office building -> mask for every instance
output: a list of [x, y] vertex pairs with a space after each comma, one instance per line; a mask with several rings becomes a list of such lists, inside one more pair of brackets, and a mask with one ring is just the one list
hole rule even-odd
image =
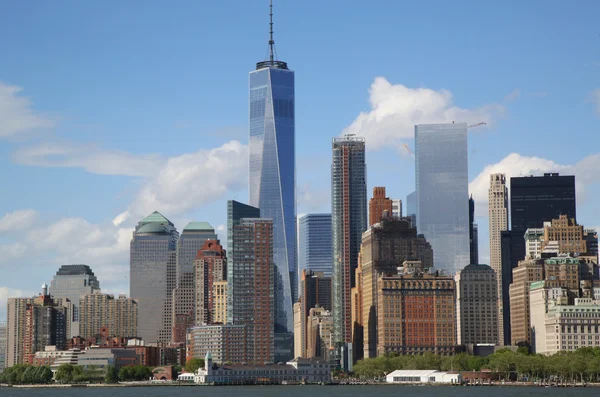
[[401, 268], [397, 276], [379, 276], [377, 283], [378, 294], [377, 339], [377, 356], [387, 355], [391, 353], [404, 354], [422, 354], [426, 352], [431, 352], [442, 355], [450, 355], [454, 353], [456, 343], [455, 334], [455, 283], [452, 277], [423, 272], [419, 267]]
[[468, 171], [467, 123], [443, 124], [415, 125], [416, 190], [417, 194], [417, 228], [420, 234], [424, 234], [433, 248], [435, 268], [443, 271], [452, 276], [470, 262], [469, 232]]
[[187, 328], [191, 326], [197, 321], [195, 317], [197, 310], [195, 306], [196, 295], [195, 280], [195, 262], [198, 252], [208, 240], [217, 240], [217, 235], [213, 227], [208, 222], [189, 222], [183, 230], [177, 242], [176, 265], [176, 286], [173, 291], [172, 296], [172, 307], [171, 312], [173, 329], [171, 342], [175, 344], [185, 344], [185, 341]]
[[171, 343], [172, 329], [172, 294], [176, 284], [176, 251], [179, 234], [172, 222], [156, 211], [137, 223], [130, 245], [130, 296], [138, 302], [138, 335], [147, 343]]
[[299, 218], [299, 258], [298, 263], [299, 275], [301, 275], [303, 270], [310, 270], [316, 272], [321, 272], [328, 277], [332, 277], [332, 232], [331, 225], [332, 223], [331, 214], [308, 214]]
[[393, 201], [388, 197], [386, 197], [386, 191], [385, 187], [373, 187], [373, 197], [369, 201], [369, 228], [375, 224], [380, 222], [382, 217], [385, 211], [391, 216], [393, 208]]
[[457, 345], [473, 344], [498, 344], [498, 338], [499, 326], [497, 288], [496, 274], [489, 265], [470, 264], [455, 275], [456, 295], [456, 311]]
[[478, 234], [478, 225], [475, 221], [475, 204], [474, 200], [471, 195], [469, 199], [469, 231], [470, 253], [470, 264], [479, 264], [479, 259]]
[[273, 224], [271, 220], [258, 218], [242, 218], [232, 229], [232, 239], [233, 244], [230, 249], [230, 266], [232, 266], [232, 278], [227, 280], [231, 286], [231, 305], [232, 324], [245, 326], [247, 345], [247, 358], [249, 362], [258, 363], [273, 362], [275, 358], [275, 318], [274, 285], [275, 270], [273, 260]]
[[402, 217], [402, 200], [398, 199], [391, 199], [392, 201], [392, 208], [391, 215], [394, 217]]
[[322, 308], [331, 312], [332, 304], [332, 282], [331, 277], [326, 277], [322, 272], [314, 272], [310, 270], [303, 270], [300, 281], [300, 296], [299, 301], [300, 305], [299, 320], [300, 324], [299, 327], [300, 335], [294, 335], [300, 338], [300, 357], [307, 357], [307, 320], [311, 309], [316, 308]]
[[411, 222], [414, 227], [417, 227], [418, 223], [417, 222], [417, 193], [418, 192], [414, 191], [408, 195], [407, 196], [406, 200], [407, 204], [407, 217], [410, 218]]
[[331, 312], [322, 307], [311, 308], [306, 322], [306, 349], [305, 358], [314, 359], [319, 359], [329, 363], [335, 347], [333, 341], [333, 318]]
[[213, 283], [213, 290], [212, 294], [213, 298], [212, 313], [212, 322], [215, 324], [227, 324], [227, 298], [228, 284], [226, 280], [222, 281], [218, 281]]
[[6, 362], [7, 342], [8, 342], [7, 337], [7, 322], [5, 321], [0, 321], [0, 371], [1, 373], [6, 366]]
[[489, 231], [490, 261], [490, 266], [496, 274], [497, 287], [498, 307], [497, 311], [498, 315], [498, 341], [501, 346], [506, 343], [504, 334], [505, 330], [504, 321], [511, 321], [504, 314], [503, 281], [501, 239], [502, 232], [508, 230], [508, 190], [506, 184], [506, 178], [504, 174], [491, 174], [488, 195]]
[[195, 262], [196, 291], [195, 300], [196, 314], [195, 316], [197, 325], [212, 324], [215, 316], [213, 309], [215, 306], [214, 291], [215, 283], [224, 281], [226, 280], [227, 260], [225, 251], [218, 240], [207, 240], [197, 254]]
[[69, 321], [70, 334], [66, 335], [70, 338], [80, 335], [79, 324], [79, 304], [80, 298], [84, 295], [100, 291], [100, 285], [98, 280], [89, 266], [80, 264], [74, 265], [65, 265], [61, 266], [53, 278], [50, 284], [50, 295], [55, 299], [68, 299], [72, 305], [72, 312]]
[[201, 325], [192, 327], [188, 330], [187, 343], [186, 361], [195, 358], [203, 358], [209, 353], [211, 354], [215, 363], [233, 363], [237, 364], [246, 363], [248, 360], [246, 356], [247, 350], [246, 330], [244, 326], [231, 324], [225, 325]]
[[[296, 203], [295, 134], [295, 93], [294, 72], [289, 69], [287, 63], [275, 59], [271, 12], [271, 33], [269, 43], [269, 59], [256, 63], [256, 70], [249, 73], [249, 204], [260, 209], [260, 217], [273, 220], [273, 259], [276, 271], [275, 300], [276, 307], [275, 320], [277, 327], [278, 340], [293, 332], [293, 317], [292, 306], [297, 296]], [[294, 354], [290, 348], [288, 360]]]
[[332, 149], [332, 213], [333, 297], [334, 339], [336, 343], [352, 343], [351, 306], [351, 290], [355, 285], [355, 272], [357, 265], [362, 235], [367, 228], [367, 194], [366, 181], [365, 138], [350, 135], [333, 138]]
[[363, 234], [359, 258], [361, 271], [357, 272], [357, 276], [362, 278], [359, 283], [361, 296], [359, 300], [363, 311], [358, 314], [361, 318], [359, 322], [363, 327], [363, 342], [364, 358], [376, 357], [378, 341], [377, 325], [378, 321], [378, 279], [380, 275], [390, 276], [397, 275], [399, 268], [412, 261], [419, 262], [420, 267], [429, 269], [433, 267], [433, 258], [434, 254], [430, 245], [422, 236], [418, 236], [416, 228], [412, 227], [408, 219], [404, 218], [394, 218], [387, 216], [373, 226]]
[[23, 340], [25, 339], [26, 321], [26, 313], [27, 307], [33, 303], [33, 298], [8, 298], [7, 305], [7, 340], [6, 363], [6, 367], [11, 367], [15, 365], [24, 363], [25, 351], [24, 352]]
[[105, 328], [108, 336], [113, 337], [132, 338], [137, 337], [138, 329], [138, 305], [135, 300], [128, 298], [124, 295], [120, 295], [115, 299], [114, 295], [97, 292], [96, 293], [84, 295], [80, 300], [80, 336], [85, 339], [92, 339], [101, 334], [101, 330]]

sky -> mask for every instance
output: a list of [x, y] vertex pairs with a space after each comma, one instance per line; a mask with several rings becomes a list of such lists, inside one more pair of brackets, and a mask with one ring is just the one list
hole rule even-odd
[[[52, 2], [6, 2], [0, 15], [0, 179], [4, 182], [0, 198], [0, 320], [5, 315], [7, 298], [37, 294], [44, 282], [49, 283], [61, 264], [90, 264], [106, 293], [129, 293], [129, 244], [135, 223], [157, 209], [181, 230], [191, 220], [210, 222], [225, 241], [226, 200], [247, 201], [248, 74], [268, 53], [268, 0], [176, 1], [143, 0], [90, 2], [59, 0]], [[369, 197], [373, 186], [385, 186], [390, 197], [403, 199], [414, 190], [414, 160], [401, 145], [414, 146], [414, 124], [448, 122], [488, 123], [469, 131], [469, 188], [475, 199], [482, 264], [489, 261], [487, 194], [489, 173], [504, 172], [508, 177], [553, 171], [577, 176], [578, 222], [587, 227], [600, 227], [600, 31], [598, 27], [599, 1], [409, 1], [274, 0], [276, 56], [296, 72], [296, 156], [298, 214], [330, 211], [331, 138], [347, 132], [366, 137]]]

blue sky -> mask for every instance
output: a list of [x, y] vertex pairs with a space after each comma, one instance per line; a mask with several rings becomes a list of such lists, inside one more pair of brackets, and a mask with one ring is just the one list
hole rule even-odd
[[[62, 264], [85, 263], [93, 267], [105, 291], [128, 292], [128, 248], [134, 222], [156, 209], [175, 222], [180, 231], [189, 220], [207, 220], [222, 233], [226, 218], [226, 199], [247, 200], [247, 74], [267, 54], [268, 0], [90, 2], [67, 1], [6, 3], [0, 16], [0, 178], [4, 181], [0, 204], [0, 313], [4, 313], [6, 297], [36, 293]], [[346, 131], [367, 136], [368, 186], [385, 185], [391, 197], [404, 199], [414, 188], [414, 163], [399, 145], [411, 146], [414, 123], [458, 121], [487, 122], [489, 126], [473, 129], [469, 137], [469, 177], [477, 205], [482, 263], [488, 260], [487, 174], [505, 171], [509, 176], [554, 171], [576, 175], [578, 183], [578, 221], [586, 226], [600, 226], [598, 210], [600, 151], [600, 38], [597, 20], [600, 4], [596, 1], [579, 1], [572, 4], [556, 1], [439, 1], [405, 2], [378, 0], [368, 2], [275, 0], [275, 37], [278, 56], [296, 72], [296, 121], [298, 212], [329, 211], [329, 174], [331, 138]]]

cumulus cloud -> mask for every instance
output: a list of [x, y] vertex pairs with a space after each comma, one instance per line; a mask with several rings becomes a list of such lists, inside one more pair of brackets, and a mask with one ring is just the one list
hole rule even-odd
[[217, 148], [204, 150], [169, 158], [157, 174], [146, 181], [127, 210], [116, 217], [112, 222], [118, 225], [133, 217], [145, 216], [157, 210], [172, 216], [177, 215], [220, 198], [229, 192], [247, 187], [248, 147], [237, 141], [231, 141]]
[[24, 230], [28, 229], [36, 220], [38, 215], [36, 211], [32, 209], [26, 209], [24, 210], [18, 210], [11, 212], [5, 214], [0, 220], [0, 232], [10, 232]]
[[[575, 175], [578, 199], [581, 200], [586, 186], [600, 182], [600, 174], [589, 171], [600, 168], [600, 154], [591, 155], [574, 164], [568, 165], [557, 163], [551, 160], [533, 156], [523, 156], [514, 152], [497, 163], [486, 166], [480, 174], [472, 180], [469, 186], [469, 190], [476, 202], [476, 216], [487, 216], [488, 212], [488, 201], [489, 175], [495, 173], [502, 173], [506, 175], [508, 181], [513, 177], [534, 175], [538, 176], [550, 172], [557, 172], [563, 175]], [[509, 188], [509, 181], [507, 185]]]
[[331, 200], [329, 189], [315, 189], [310, 183], [306, 183], [299, 186], [297, 193], [298, 209], [305, 212], [322, 212], [330, 208]]
[[69, 142], [61, 143], [43, 143], [20, 148], [13, 154], [13, 161], [18, 164], [30, 166], [53, 167], [82, 168], [91, 173], [107, 175], [123, 175], [144, 177], [153, 175], [158, 172], [165, 162], [161, 156], [154, 154], [138, 155], [116, 150], [106, 150], [92, 144], [81, 145]]
[[22, 88], [17, 86], [13, 86], [0, 82], [0, 138], [5, 138], [10, 137], [33, 130], [53, 127], [55, 122], [46, 117], [37, 114], [33, 111], [31, 101], [26, 97], [20, 95]]
[[596, 109], [596, 114], [597, 112], [600, 116], [600, 89], [596, 89], [590, 93], [588, 97], [588, 101], [591, 102], [595, 105]]
[[16, 260], [23, 257], [27, 252], [27, 247], [24, 243], [20, 242], [12, 242], [14, 243], [0, 244], [0, 265], [11, 265]]
[[426, 88], [409, 88], [401, 84], [392, 84], [382, 77], [376, 77], [370, 88], [370, 100], [371, 110], [367, 112], [361, 112], [351, 125], [344, 129], [343, 134], [354, 134], [365, 137], [367, 141], [367, 149], [374, 150], [392, 145], [397, 146], [404, 140], [414, 138], [414, 125], [432, 123], [465, 122], [472, 124], [480, 122], [493, 123], [504, 111], [504, 107], [499, 104], [491, 104], [472, 109], [461, 108], [454, 105], [452, 93], [447, 90], [434, 90]]

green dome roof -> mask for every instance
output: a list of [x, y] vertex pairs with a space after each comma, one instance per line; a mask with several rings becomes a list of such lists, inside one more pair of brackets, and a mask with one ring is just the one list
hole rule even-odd
[[139, 228], [136, 232], [137, 234], [146, 233], [171, 234], [170, 233], [169, 229], [165, 226], [161, 224], [157, 223], [147, 223]]

